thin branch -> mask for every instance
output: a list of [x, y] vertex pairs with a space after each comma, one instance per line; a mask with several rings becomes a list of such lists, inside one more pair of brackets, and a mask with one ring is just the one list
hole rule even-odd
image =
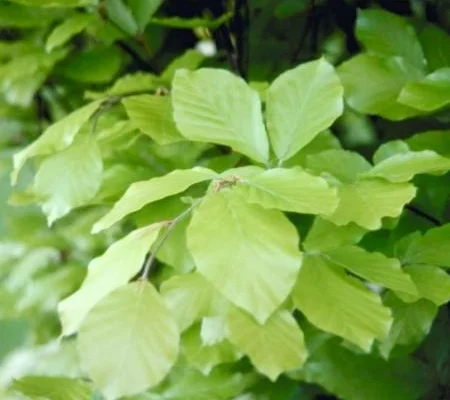
[[302, 49], [308, 36], [310, 30], [313, 26], [315, 15], [315, 0], [309, 0], [309, 6], [310, 10], [308, 14], [306, 22], [301, 34], [298, 46], [297, 47], [294, 51], [291, 57], [291, 63], [296, 63], [298, 60]]
[[143, 267], [143, 270], [140, 279], [143, 280], [147, 280], [153, 266], [155, 262], [157, 254], [162, 247], [165, 242], [168, 238], [175, 227], [180, 222], [193, 211], [196, 206], [200, 203], [200, 200], [196, 200], [190, 207], [185, 210], [175, 218], [167, 223], [167, 227], [166, 230], [156, 243], [150, 255], [147, 259]]
[[405, 208], [409, 211], [427, 220], [431, 223], [437, 226], [442, 226], [442, 222], [440, 220], [433, 216], [427, 213], [422, 210], [411, 204], [407, 204]]

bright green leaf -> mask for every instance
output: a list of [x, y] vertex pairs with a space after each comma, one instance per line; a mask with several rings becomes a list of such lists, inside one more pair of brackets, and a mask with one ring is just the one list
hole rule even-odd
[[184, 191], [194, 184], [213, 179], [215, 175], [214, 171], [199, 167], [188, 170], [175, 170], [166, 175], [160, 177], [152, 178], [150, 180], [133, 183], [118, 202], [114, 205], [113, 209], [94, 225], [92, 232], [96, 233], [109, 227], [131, 213], [139, 210], [146, 205], [156, 201]]
[[431, 112], [442, 108], [450, 104], [450, 67], [446, 67], [435, 71], [420, 81], [416, 82], [411, 82], [406, 85], [399, 94], [398, 101], [403, 104], [417, 109], [422, 111]]
[[106, 4], [106, 8], [109, 18], [123, 31], [129, 35], [132, 36], [136, 35], [138, 31], [138, 26], [136, 21], [130, 9], [124, 2], [124, 0], [108, 0]]
[[42, 200], [42, 208], [48, 219], [48, 224], [52, 225], [53, 222], [69, 213], [73, 209], [85, 205], [92, 199], [100, 188], [103, 169], [102, 160], [99, 147], [93, 138], [90, 136], [75, 143], [66, 149], [45, 159], [41, 165], [35, 177], [34, 186], [34, 192]]
[[18, 174], [29, 158], [46, 155], [58, 152], [71, 145], [75, 137], [79, 132], [81, 128], [95, 112], [101, 103], [100, 101], [95, 101], [83, 107], [78, 109], [61, 120], [50, 126], [39, 138], [26, 148], [14, 155], [14, 169], [11, 175], [11, 179], [13, 184], [17, 181]]
[[404, 154], [410, 152], [410, 148], [409, 148], [408, 144], [401, 140], [394, 140], [382, 144], [375, 152], [373, 156], [373, 160], [374, 164], [378, 164], [390, 158], [400, 154]]
[[130, 119], [138, 128], [157, 142], [162, 145], [179, 141], [184, 139], [180, 134], [173, 119], [173, 111], [170, 97], [166, 96], [148, 95], [142, 95], [125, 98], [122, 102]]
[[389, 258], [380, 253], [370, 253], [359, 247], [355, 246], [344, 246], [327, 252], [321, 256], [330, 264], [344, 268], [352, 273], [372, 282], [393, 290], [398, 290], [413, 295], [417, 294], [417, 289], [409, 275], [402, 270], [400, 263], [396, 258]]
[[78, 34], [84, 30], [93, 20], [93, 16], [89, 14], [77, 14], [72, 17], [66, 20], [56, 27], [50, 34], [47, 39], [46, 44], [46, 51], [49, 52], [53, 50], [53, 49], [62, 45], [69, 41], [72, 37]]
[[177, 70], [173, 82], [173, 91], [172, 96], [175, 121], [182, 135], [191, 140], [225, 145], [258, 161], [265, 163], [268, 159], [268, 142], [262, 117], [261, 104], [258, 94], [244, 83], [246, 82], [227, 71], [204, 68], [193, 72], [186, 70]]
[[165, 0], [128, 0], [128, 5], [131, 10], [138, 27], [139, 32], [144, 32], [145, 28], [149, 22], [151, 18]]
[[420, 31], [419, 36], [427, 61], [428, 66], [431, 71], [450, 66], [450, 37], [448, 33], [433, 24], [428, 24]]
[[205, 58], [203, 54], [198, 51], [194, 49], [188, 49], [182, 54], [174, 59], [165, 69], [161, 76], [162, 81], [171, 82], [175, 74], [178, 69], [184, 69], [193, 70], [197, 69]]
[[114, 399], [124, 396], [138, 393], [161, 382], [168, 373], [177, 359], [179, 348], [179, 331], [176, 323], [169, 310], [154, 287], [145, 281], [138, 281], [130, 284], [111, 293], [96, 305], [89, 313], [80, 330], [78, 337], [78, 348], [82, 364], [97, 386], [101, 388], [107, 399]]
[[359, 10], [356, 22], [356, 35], [358, 39], [370, 53], [388, 57], [393, 56], [403, 57], [407, 61], [418, 68], [424, 68], [425, 61], [421, 46], [413, 27], [406, 19], [396, 14], [381, 10], [371, 9]]
[[278, 209], [292, 212], [312, 214], [324, 214], [329, 215], [336, 209], [338, 202], [335, 188], [330, 188], [327, 182], [323, 179], [309, 174], [303, 171], [299, 168], [287, 169], [277, 168], [264, 171], [260, 174], [242, 181], [237, 185], [235, 190], [249, 203], [256, 204], [269, 209]]
[[407, 141], [409, 148], [414, 151], [431, 150], [441, 155], [450, 156], [450, 141], [448, 140], [450, 136], [450, 130], [432, 130], [434, 131], [429, 131], [418, 133], [408, 138]]
[[339, 75], [342, 81], [344, 88], [348, 105], [359, 112], [365, 114], [378, 115], [391, 120], [400, 120], [421, 114], [421, 112], [413, 108], [404, 105], [397, 102], [397, 98], [402, 89], [408, 82], [419, 80], [424, 76], [413, 67], [407, 64], [400, 58], [385, 58], [364, 54], [360, 54], [343, 63], [338, 69]]
[[227, 318], [227, 324], [229, 331], [229, 340], [245, 354], [249, 357], [252, 363], [259, 372], [265, 375], [274, 381], [284, 372], [301, 368], [307, 357], [307, 350], [304, 343], [303, 337], [303, 333], [293, 316], [287, 310], [281, 310], [276, 312], [266, 321], [264, 325], [261, 325], [243, 312], [233, 308]]
[[[195, 211], [187, 231], [187, 243], [199, 272], [228, 300], [252, 314], [262, 324], [287, 297], [293, 287], [302, 259], [298, 246], [299, 239], [295, 228], [282, 213], [274, 210], [266, 210], [259, 206], [248, 204], [231, 190], [223, 189], [221, 191], [208, 195]], [[204, 245], [207, 240], [208, 246]]]
[[367, 229], [374, 230], [381, 228], [381, 220], [385, 217], [396, 217], [400, 215], [405, 205], [413, 199], [416, 193], [416, 189], [413, 185], [405, 183], [392, 183], [376, 179], [359, 180], [353, 184], [344, 185], [338, 187], [338, 194], [340, 201], [336, 210], [328, 219], [338, 225], [344, 225], [353, 222]]
[[310, 142], [322, 131], [326, 129], [343, 113], [343, 89], [339, 79], [334, 69], [324, 58], [318, 60], [303, 64], [280, 75], [271, 85], [266, 94], [267, 122], [271, 142], [278, 160], [283, 161], [291, 157]]
[[329, 265], [327, 261], [319, 256], [306, 256], [292, 295], [295, 306], [301, 311], [312, 324], [325, 331], [339, 336], [359, 346], [366, 351], [370, 350], [375, 339], [383, 339], [389, 331], [392, 322], [390, 310], [382, 305], [381, 299], [355, 279], [347, 276], [342, 270]]
[[30, 6], [37, 7], [78, 7], [96, 5], [98, 2], [98, 0], [10, 0], [13, 2]]
[[405, 271], [410, 275], [418, 290], [420, 297], [430, 300], [438, 306], [443, 305], [450, 301], [450, 275], [440, 268], [432, 265], [409, 265], [405, 267]]
[[127, 284], [129, 280], [137, 274], [142, 267], [146, 255], [157, 238], [163, 224], [155, 224], [133, 231], [122, 239], [116, 242], [102, 255], [94, 259], [89, 263], [87, 276], [80, 289], [60, 303], [58, 308], [63, 329], [63, 335], [69, 335], [77, 331], [86, 315], [97, 302], [114, 290]]
[[217, 28], [222, 25], [228, 21], [232, 18], [232, 13], [226, 13], [221, 16], [217, 18], [213, 19], [207, 18], [191, 18], [189, 19], [177, 17], [153, 18], [150, 21], [151, 24], [164, 26], [166, 27], [184, 29], [192, 29], [204, 27], [213, 29]]

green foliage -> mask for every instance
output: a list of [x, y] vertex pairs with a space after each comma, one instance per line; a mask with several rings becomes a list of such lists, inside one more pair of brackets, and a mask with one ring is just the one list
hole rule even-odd
[[[450, 148], [449, 144], [450, 42], [444, 8], [431, 0], [426, 7], [441, 18], [431, 23], [417, 1], [382, 8], [386, 2], [368, 1], [365, 8], [350, 0], [219, 2], [188, 1], [185, 8], [173, 0], [0, 0], [0, 395], [1, 399], [72, 400], [128, 399], [133, 400], [313, 400], [329, 394], [346, 400], [435, 400], [448, 395], [450, 349], [448, 309], [450, 298]], [[339, 15], [354, 15], [346, 23]]]

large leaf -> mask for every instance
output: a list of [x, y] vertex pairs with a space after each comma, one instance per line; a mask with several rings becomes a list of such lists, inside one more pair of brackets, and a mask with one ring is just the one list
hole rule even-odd
[[180, 334], [176, 323], [172, 315], [155, 288], [145, 281], [138, 281], [130, 284], [113, 292], [96, 305], [89, 313], [80, 330], [78, 337], [78, 348], [82, 364], [90, 376], [108, 399], [112, 399], [141, 392], [148, 388], [156, 385], [164, 379], [177, 359], [179, 347]]
[[390, 310], [382, 305], [381, 299], [374, 293], [370, 291], [354, 278], [347, 277], [341, 269], [329, 265], [327, 261], [319, 256], [308, 256], [305, 259], [292, 295], [295, 306], [307, 317], [309, 321], [322, 330], [335, 334], [359, 346], [366, 351], [370, 350], [375, 339], [383, 339], [387, 335], [392, 322]]
[[414, 283], [416, 284], [420, 297], [427, 299], [439, 306], [443, 305], [450, 301], [450, 275], [440, 268], [432, 265], [410, 265], [405, 267], [405, 271], [410, 275]]
[[406, 352], [410, 353], [416, 348], [429, 332], [437, 312], [438, 308], [430, 302], [425, 300], [421, 300], [413, 303], [404, 303], [392, 294], [389, 293], [384, 299], [385, 304], [393, 311], [394, 322], [388, 336], [379, 346], [382, 356], [387, 359], [393, 351], [395, 355], [395, 347], [398, 346], [406, 347]]
[[50, 34], [47, 39], [46, 44], [46, 48], [47, 52], [51, 51], [55, 48], [64, 44], [70, 40], [74, 36], [83, 31], [94, 19], [92, 15], [86, 14], [77, 14], [72, 17], [66, 20], [56, 27]]
[[407, 143], [410, 149], [414, 151], [431, 150], [439, 154], [447, 157], [450, 156], [450, 142], [448, 139], [450, 136], [450, 130], [433, 130], [419, 133], [412, 136], [407, 139]]
[[37, 376], [27, 376], [14, 382], [10, 389], [32, 399], [61, 400], [74, 400], [89, 399], [93, 394], [91, 387], [85, 382], [82, 380], [76, 380], [63, 377]]
[[398, 100], [401, 103], [419, 110], [426, 111], [428, 112], [437, 110], [450, 104], [450, 67], [446, 67], [435, 71], [422, 80], [421, 81], [408, 83], [402, 90], [399, 95]]
[[191, 140], [215, 143], [230, 146], [235, 150], [261, 162], [267, 162], [269, 154], [268, 140], [265, 131], [261, 109], [261, 104], [257, 92], [246, 85], [245, 81], [224, 70], [202, 69], [193, 72], [186, 70], [179, 70], [175, 73], [172, 96], [175, 121], [182, 135]]
[[326, 129], [343, 113], [343, 89], [339, 79], [334, 69], [326, 60], [322, 58], [318, 60], [303, 64], [280, 75], [272, 84], [266, 93], [267, 123], [272, 146], [278, 159], [283, 161], [291, 157], [310, 142], [322, 131]]
[[327, 182], [323, 179], [309, 174], [298, 168], [287, 169], [278, 168], [265, 171], [255, 176], [243, 180], [237, 185], [236, 189], [243, 197], [247, 202], [260, 205], [265, 208], [273, 209], [273, 208], [292, 212], [314, 214], [324, 214], [329, 215], [337, 208], [338, 200], [335, 188], [330, 188]]
[[443, 174], [449, 170], [450, 170], [450, 158], [443, 157], [431, 150], [424, 150], [417, 152], [405, 152], [407, 153], [396, 154], [381, 161], [365, 174], [365, 176], [384, 178], [392, 182], [406, 182], [412, 179], [417, 174], [421, 174], [425, 173], [432, 174]]
[[131, 121], [142, 131], [160, 144], [166, 144], [175, 142], [183, 139], [178, 130], [173, 119], [173, 113], [171, 99], [167, 96], [145, 95], [134, 96], [125, 98], [122, 102]]
[[339, 67], [338, 71], [343, 84], [346, 95], [346, 102], [354, 109], [362, 113], [378, 115], [391, 120], [401, 120], [416, 115], [420, 114], [420, 111], [397, 102], [397, 98], [400, 92], [408, 82], [418, 80], [422, 78], [422, 74], [413, 67], [404, 62], [404, 60], [399, 58], [386, 58], [365, 54], [361, 54], [345, 62]]
[[75, 143], [68, 148], [58, 153], [47, 158], [40, 166], [35, 178], [34, 185], [34, 192], [43, 201], [42, 208], [48, 219], [49, 226], [56, 220], [66, 215], [74, 208], [87, 204], [95, 195], [99, 189], [101, 184], [103, 168], [100, 150], [94, 138], [90, 136]]
[[95, 101], [83, 107], [78, 109], [64, 118], [49, 127], [37, 140], [27, 147], [14, 155], [14, 169], [11, 175], [11, 180], [13, 184], [16, 182], [19, 172], [29, 158], [46, 155], [60, 151], [69, 146], [73, 141], [75, 137], [79, 132], [81, 128], [95, 112], [101, 103], [100, 101]]
[[358, 354], [340, 345], [335, 341], [328, 341], [311, 355], [302, 372], [303, 378], [307, 382], [320, 385], [330, 392], [343, 399], [360, 400], [417, 400], [428, 391], [432, 383], [432, 379], [425, 365], [411, 358], [402, 358], [397, 360], [387, 361], [373, 355]]
[[259, 372], [267, 376], [274, 382], [281, 373], [296, 369], [301, 368], [307, 357], [307, 352], [303, 338], [303, 333], [292, 315], [287, 310], [280, 310], [275, 313], [266, 321], [264, 325], [261, 325], [243, 312], [233, 309], [229, 314], [227, 318], [228, 334], [229, 340], [245, 354], [249, 357], [252, 363]]
[[353, 184], [343, 185], [338, 187], [338, 194], [340, 201], [336, 210], [329, 219], [337, 225], [344, 225], [353, 222], [367, 229], [372, 230], [381, 228], [381, 220], [385, 217], [396, 217], [400, 215], [404, 206], [415, 197], [416, 190], [413, 185], [405, 183], [392, 183], [375, 179], [358, 180]]
[[115, 289], [119, 287], [127, 284], [130, 279], [138, 273], [142, 266], [146, 255], [157, 238], [163, 224], [155, 224], [134, 231], [122, 239], [116, 242], [102, 255], [92, 260], [88, 267], [88, 274], [80, 289], [60, 303], [58, 308], [62, 325], [63, 335], [69, 335], [76, 332], [89, 310], [101, 299]]
[[417, 294], [417, 290], [409, 275], [402, 270], [400, 263], [396, 258], [389, 258], [380, 253], [370, 253], [359, 247], [355, 246], [345, 246], [327, 252], [323, 256], [329, 264], [345, 268], [354, 274], [374, 283], [376, 283], [393, 290], [397, 290], [414, 295]]
[[433, 71], [437, 69], [450, 66], [450, 37], [448, 33], [433, 24], [429, 23], [420, 31], [419, 36], [426, 58], [429, 70]]
[[182, 331], [186, 330], [189, 327], [195, 322], [206, 316], [219, 315], [226, 311], [227, 305], [227, 301], [218, 293], [214, 287], [199, 274], [195, 272], [196, 273], [173, 277], [165, 281], [161, 286], [161, 293], [176, 319]]
[[260, 323], [264, 323], [275, 310], [286, 298], [292, 289], [303, 258], [298, 248], [299, 239], [295, 228], [282, 213], [274, 210], [266, 210], [257, 205], [248, 204], [231, 190], [223, 189], [207, 196], [194, 212], [187, 234], [188, 245], [199, 272], [221, 293], [231, 302], [252, 314]]
[[107, 214], [94, 225], [92, 232], [96, 233], [109, 227], [131, 213], [139, 210], [146, 205], [156, 201], [184, 191], [194, 184], [204, 181], [213, 179], [216, 175], [213, 171], [200, 167], [196, 167], [188, 170], [175, 170], [166, 175], [159, 177], [149, 179], [151, 180], [137, 182], [132, 184], [121, 198]]
[[358, 39], [370, 53], [386, 56], [399, 56], [419, 68], [424, 68], [425, 61], [421, 46], [414, 29], [406, 19], [395, 14], [383, 10], [369, 9], [367, 10], [359, 10], [356, 25], [356, 35]]
[[402, 261], [405, 264], [427, 264], [434, 265], [446, 268], [450, 268], [450, 253], [449, 251], [450, 223], [443, 226], [431, 229], [426, 232], [424, 236], [420, 236], [413, 240], [406, 252], [403, 256]]

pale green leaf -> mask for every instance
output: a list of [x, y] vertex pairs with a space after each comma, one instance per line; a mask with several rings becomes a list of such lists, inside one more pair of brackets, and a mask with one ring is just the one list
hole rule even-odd
[[213, 179], [216, 175], [213, 171], [200, 167], [196, 167], [188, 170], [175, 170], [166, 175], [159, 177], [149, 179], [151, 180], [137, 182], [132, 184], [121, 198], [107, 214], [94, 225], [92, 232], [96, 233], [109, 227], [131, 213], [139, 210], [146, 205], [156, 201], [184, 191], [194, 184]]
[[184, 334], [182, 340], [182, 349], [190, 365], [202, 372], [204, 375], [208, 375], [215, 366], [225, 363], [230, 363], [238, 361], [242, 356], [239, 351], [226, 340], [221, 341], [212, 345], [205, 345], [203, 344], [200, 336], [198, 327], [193, 327]]
[[371, 9], [359, 10], [356, 22], [356, 37], [361, 42], [368, 52], [387, 57], [394, 56], [403, 57], [405, 60], [419, 68], [425, 67], [425, 60], [419, 40], [413, 27], [406, 19], [396, 14], [381, 10]]
[[336, 189], [330, 187], [325, 179], [311, 175], [298, 168], [286, 169], [280, 168], [276, 168], [265, 171], [258, 175], [243, 180], [237, 185], [235, 189], [248, 203], [257, 204], [265, 208], [272, 209], [278, 209], [293, 212], [311, 214], [320, 214], [331, 215], [336, 208], [338, 203], [337, 193]]
[[200, 335], [203, 345], [207, 346], [211, 346], [215, 344], [219, 343], [225, 339], [227, 331], [226, 321], [224, 316], [214, 316], [212, 317], [203, 317], [201, 324]]
[[36, 376], [26, 376], [14, 382], [11, 386], [11, 390], [26, 396], [31, 399], [61, 400], [73, 400], [90, 399], [93, 394], [93, 391], [87, 383], [80, 379], [77, 380], [64, 377]]
[[169, 310], [154, 287], [145, 281], [139, 281], [130, 284], [111, 293], [95, 306], [89, 313], [80, 330], [78, 337], [78, 348], [82, 365], [107, 399], [116, 399], [121, 396], [136, 394], [161, 382], [172, 368], [178, 356], [180, 335], [177, 325]]
[[422, 79], [423, 76], [420, 71], [409, 65], [402, 58], [386, 58], [365, 54], [360, 54], [343, 63], [338, 69], [339, 75], [342, 81], [346, 95], [345, 99], [349, 106], [362, 114], [378, 115], [391, 120], [400, 120], [421, 114], [421, 112], [413, 108], [404, 105], [397, 102], [397, 98], [400, 92], [408, 82]]
[[418, 361], [411, 358], [403, 358], [386, 361], [374, 355], [358, 354], [340, 345], [335, 341], [329, 341], [311, 355], [302, 372], [303, 378], [306, 382], [320, 385], [330, 392], [342, 399], [361, 400], [417, 400], [427, 393], [433, 383], [432, 379], [426, 366]]
[[417, 152], [410, 152], [396, 154], [383, 160], [376, 165], [369, 171], [364, 174], [363, 176], [384, 178], [392, 182], [409, 182], [416, 174], [435, 174], [440, 175], [446, 173], [450, 168], [450, 158], [443, 157], [431, 150], [424, 150]]
[[450, 231], [450, 223], [443, 226], [431, 229], [426, 232], [424, 236], [418, 237], [411, 244], [403, 258], [403, 262], [406, 264], [427, 264], [434, 265], [446, 268], [450, 268], [450, 253], [449, 249]]
[[248, 204], [231, 190], [223, 189], [207, 196], [194, 212], [192, 219], [187, 231], [187, 243], [199, 272], [228, 300], [252, 314], [262, 324], [287, 297], [293, 287], [302, 259], [298, 246], [299, 239], [295, 228], [283, 214], [274, 210], [266, 210], [257, 205]]
[[62, 325], [63, 335], [69, 335], [74, 333], [79, 329], [80, 325], [87, 314], [98, 301], [111, 292], [116, 289], [127, 284], [129, 280], [137, 274], [142, 267], [147, 253], [157, 238], [163, 224], [155, 224], [133, 231], [122, 239], [116, 242], [102, 255], [94, 259], [89, 263], [87, 276], [80, 289], [59, 304], [58, 309]]
[[75, 137], [79, 132], [81, 128], [89, 119], [94, 113], [100, 105], [102, 101], [95, 101], [83, 107], [78, 109], [59, 121], [49, 127], [39, 138], [26, 148], [14, 155], [14, 169], [11, 175], [11, 180], [13, 184], [17, 181], [18, 174], [29, 158], [46, 155], [58, 152], [71, 145]]
[[198, 68], [205, 58], [203, 54], [198, 51], [194, 49], [188, 49], [182, 54], [174, 59], [165, 69], [161, 76], [162, 81], [171, 82], [175, 74], [178, 69], [183, 69], [194, 70]]
[[50, 226], [53, 222], [69, 213], [73, 209], [85, 205], [95, 196], [101, 185], [103, 168], [100, 150], [95, 140], [91, 135], [86, 138], [83, 138], [64, 150], [45, 159], [41, 165], [35, 177], [34, 186], [34, 191], [42, 203], [42, 208], [47, 217]]
[[343, 112], [343, 89], [339, 79], [333, 67], [322, 57], [318, 60], [303, 64], [282, 74], [274, 81], [266, 92], [267, 122], [271, 142], [278, 160], [283, 161], [291, 157], [310, 142], [322, 131], [328, 128]]
[[186, 70], [179, 70], [175, 73], [172, 96], [175, 121], [182, 135], [191, 140], [214, 143], [230, 146], [234, 150], [244, 154], [257, 161], [267, 162], [269, 154], [269, 147], [262, 117], [261, 104], [258, 94], [247, 85], [244, 80], [227, 71], [204, 68], [193, 72]]
[[330, 264], [338, 266], [346, 269], [352, 273], [372, 282], [393, 290], [398, 290], [413, 295], [417, 294], [417, 290], [410, 276], [402, 270], [400, 263], [396, 258], [389, 258], [380, 253], [375, 252], [371, 253], [357, 246], [344, 246], [327, 252], [321, 256]]
[[419, 32], [419, 36], [429, 69], [433, 71], [437, 69], [450, 66], [450, 37], [448, 33], [433, 24], [429, 23]]
[[359, 242], [366, 232], [367, 231], [357, 225], [352, 223], [342, 226], [338, 226], [324, 219], [317, 217], [314, 222], [302, 244], [303, 248], [309, 252], [333, 250], [342, 246], [355, 244]]
[[416, 189], [413, 185], [406, 183], [393, 183], [376, 179], [367, 179], [358, 181], [353, 184], [344, 185], [338, 187], [338, 194], [340, 201], [336, 210], [328, 219], [338, 225], [344, 225], [353, 222], [367, 229], [372, 230], [380, 229], [382, 217], [396, 217], [400, 215], [405, 205], [413, 199], [416, 193]]
[[410, 148], [409, 148], [408, 144], [401, 140], [394, 140], [382, 144], [375, 152], [373, 156], [373, 160], [374, 164], [378, 164], [385, 160], [397, 155], [406, 153], [410, 152]]
[[371, 169], [371, 164], [363, 157], [357, 153], [339, 149], [331, 149], [311, 155], [306, 157], [306, 165], [307, 169], [318, 175], [330, 175], [343, 182], [351, 183], [355, 181], [358, 175]]
[[181, 331], [183, 331], [202, 318], [208, 316], [220, 315], [228, 308], [227, 301], [217, 292], [215, 288], [198, 273], [194, 273], [185, 275], [172, 277], [161, 284], [161, 293], [176, 319], [180, 327]]
[[381, 355], [385, 358], [388, 359], [392, 351], [395, 355], [395, 346], [406, 346], [408, 353], [412, 352], [426, 336], [429, 332], [437, 312], [437, 307], [430, 302], [425, 300], [421, 300], [413, 303], [405, 303], [396, 298], [393, 294], [388, 293], [384, 300], [385, 305], [389, 307], [393, 313], [394, 322], [387, 338], [380, 343], [379, 347]]
[[347, 276], [341, 269], [332, 267], [327, 261], [319, 256], [308, 256], [305, 259], [292, 295], [295, 306], [303, 313], [310, 322], [322, 330], [335, 334], [357, 345], [366, 351], [370, 350], [375, 339], [383, 339], [389, 331], [392, 322], [390, 310], [382, 305], [381, 299], [355, 279]]
[[66, 43], [74, 36], [78, 34], [84, 30], [93, 20], [93, 16], [89, 14], [77, 14], [72, 17], [66, 20], [59, 25], [55, 28], [51, 32], [47, 39], [45, 48], [47, 52], [51, 51], [55, 48], [60, 46]]
[[398, 102], [422, 111], [431, 112], [442, 108], [450, 104], [450, 67], [446, 67], [435, 71], [420, 81], [408, 83], [401, 91], [398, 98]]
[[432, 265], [409, 265], [405, 267], [405, 271], [410, 275], [418, 290], [420, 297], [427, 299], [431, 301], [438, 306], [443, 305], [450, 301], [450, 278], [449, 274], [440, 268]]
[[450, 156], [450, 130], [432, 130], [434, 131], [429, 131], [418, 133], [412, 136], [407, 139], [407, 143], [412, 151], [416, 151], [427, 150], [431, 150], [441, 155]]
[[164, 145], [185, 139], [180, 134], [173, 119], [173, 111], [170, 97], [166, 96], [148, 95], [142, 95], [125, 98], [122, 102], [130, 119], [139, 129], [158, 143]]
[[257, 370], [268, 377], [273, 381], [277, 379], [279, 375], [285, 372], [301, 368], [307, 357], [307, 350], [304, 343], [303, 333], [293, 316], [287, 310], [280, 310], [276, 312], [262, 325], [257, 322], [243, 312], [236, 309], [232, 309], [227, 318], [228, 333], [230, 341], [245, 354], [249, 357], [252, 363]]
[[138, 26], [136, 21], [130, 9], [124, 2], [124, 0], [108, 0], [106, 4], [106, 10], [111, 21], [119, 27], [123, 31], [132, 37], [138, 33]]

